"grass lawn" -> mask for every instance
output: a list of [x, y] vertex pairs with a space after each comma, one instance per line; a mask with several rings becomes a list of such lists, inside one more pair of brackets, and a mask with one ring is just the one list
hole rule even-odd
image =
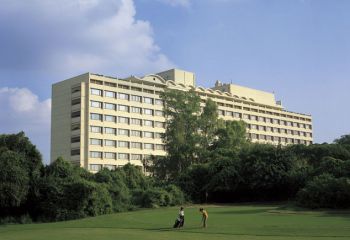
[[321, 239], [325, 240], [332, 239], [350, 239], [350, 212], [334, 211], [308, 211], [294, 210], [278, 205], [243, 205], [221, 206], [210, 205], [206, 207], [209, 215], [208, 228], [204, 229], [200, 227], [201, 216], [198, 210], [199, 206], [185, 208], [185, 227], [181, 229], [171, 229], [178, 212], [178, 208], [170, 208], [150, 209], [107, 215], [79, 220], [44, 224], [6, 225], [0, 225], [0, 240], [24, 240], [28, 239], [39, 240], [55, 240], [62, 239], [67, 240], [134, 239], [140, 239], [153, 240], [162, 239], [166, 240], [207, 239], [263, 240]]

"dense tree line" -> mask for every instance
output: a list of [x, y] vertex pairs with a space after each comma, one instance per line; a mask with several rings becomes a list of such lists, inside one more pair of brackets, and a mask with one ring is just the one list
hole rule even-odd
[[104, 169], [94, 175], [82, 168], [73, 165], [61, 158], [58, 159], [50, 165], [44, 166], [39, 152], [22, 131], [20, 134], [0, 135], [0, 222], [55, 221], [73, 219], [135, 209], [141, 207], [152, 207], [178, 205], [184, 203], [184, 194], [177, 186], [169, 184], [162, 184], [143, 174], [140, 169], [129, 164], [112, 171]]
[[193, 91], [185, 92], [173, 90], [167, 90], [162, 96], [166, 104], [167, 127], [164, 136], [165, 142], [168, 152], [168, 156], [154, 159], [154, 165], [150, 168], [155, 178], [175, 183], [185, 192], [188, 199], [197, 202], [207, 201], [213, 202], [292, 200], [301, 206], [316, 208], [320, 207], [339, 208], [346, 208], [350, 206], [350, 135], [345, 135], [335, 141], [331, 144], [295, 145], [283, 147], [266, 144], [258, 144], [247, 141], [245, 124], [241, 121], [223, 121], [218, 119], [217, 106], [212, 100], [208, 99], [201, 110], [201, 100]]

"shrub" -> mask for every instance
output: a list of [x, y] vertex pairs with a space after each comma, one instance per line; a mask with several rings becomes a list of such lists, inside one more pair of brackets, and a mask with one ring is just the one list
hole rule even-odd
[[301, 206], [313, 208], [350, 208], [350, 179], [342, 177], [343, 178], [336, 178], [329, 174], [323, 174], [316, 177], [311, 181], [307, 183], [306, 187], [300, 190], [297, 195], [297, 203]]

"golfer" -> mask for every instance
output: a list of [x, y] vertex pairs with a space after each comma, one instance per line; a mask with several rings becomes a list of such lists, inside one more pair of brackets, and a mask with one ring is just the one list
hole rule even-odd
[[207, 223], [208, 215], [207, 211], [202, 208], [200, 208], [200, 212], [202, 213], [202, 224], [203, 228], [206, 228], [207, 227]]

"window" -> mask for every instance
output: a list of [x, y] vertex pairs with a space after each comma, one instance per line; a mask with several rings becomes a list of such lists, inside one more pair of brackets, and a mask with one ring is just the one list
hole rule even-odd
[[139, 142], [131, 142], [131, 148], [142, 149], [142, 144]]
[[71, 129], [72, 130], [79, 130], [80, 128], [80, 124], [72, 124]]
[[257, 134], [252, 133], [251, 136], [250, 134], [251, 139], [257, 139]]
[[116, 153], [110, 152], [105, 152], [104, 155], [105, 158], [108, 159], [116, 159]]
[[116, 122], [116, 116], [108, 115], [104, 115], [104, 120], [108, 122]]
[[279, 120], [277, 119], [273, 119], [273, 124], [279, 124]]
[[129, 106], [123, 105], [118, 105], [118, 110], [121, 111], [125, 112], [129, 112]]
[[118, 129], [118, 134], [120, 135], [129, 136], [129, 130], [125, 129]]
[[163, 122], [155, 121], [154, 123], [155, 127], [164, 128], [165, 128], [165, 123]]
[[165, 146], [161, 144], [156, 144], [156, 150], [165, 150]]
[[94, 151], [90, 151], [90, 157], [93, 158], [102, 158], [102, 152]]
[[142, 159], [142, 155], [140, 154], [131, 154], [131, 160], [141, 160]]
[[90, 82], [95, 84], [102, 85], [103, 85], [103, 82], [99, 80], [97, 80], [91, 79]]
[[218, 115], [220, 115], [224, 116], [225, 115], [225, 111], [223, 110], [218, 110]]
[[80, 149], [72, 149], [71, 152], [71, 156], [81, 155], [80, 154]]
[[164, 105], [164, 101], [160, 99], [155, 99], [155, 104], [158, 105]]
[[154, 134], [154, 138], [159, 139], [163, 138], [162, 137], [162, 133], [156, 132]]
[[251, 115], [250, 119], [256, 121], [258, 120], [258, 117], [253, 115]]
[[80, 136], [73, 136], [75, 137], [71, 137], [71, 143], [81, 142], [80, 141]]
[[90, 170], [93, 171], [100, 171], [102, 169], [102, 165], [98, 164], [90, 164], [89, 167]]
[[119, 153], [118, 155], [118, 159], [128, 160], [129, 158], [129, 154], [125, 153]]
[[272, 119], [270, 118], [265, 118], [267, 124], [268, 123], [272, 123]]
[[115, 170], [116, 169], [116, 165], [109, 165], [105, 164], [104, 167], [105, 168], [106, 168], [110, 170]]
[[111, 134], [116, 135], [116, 129], [114, 128], [105, 127], [104, 129], [106, 134]]
[[125, 100], [129, 100], [129, 94], [121, 93], [119, 93], [118, 96], [119, 99]]
[[241, 118], [242, 117], [241, 113], [234, 112], [233, 115], [235, 118]]
[[105, 97], [115, 98], [116, 96], [116, 92], [110, 91], [105, 90]]
[[97, 145], [101, 146], [102, 144], [102, 139], [100, 139], [90, 138], [90, 145]]
[[153, 115], [153, 110], [151, 109], [144, 109], [144, 114], [147, 115]]
[[144, 98], [144, 103], [151, 104], [153, 104], [153, 98], [145, 97]]
[[129, 124], [129, 118], [125, 117], [118, 117], [118, 122], [121, 123], [125, 124]]
[[131, 90], [135, 91], [142, 92], [142, 88], [135, 87], [131, 87]]
[[164, 116], [164, 112], [159, 110], [155, 110], [155, 115], [158, 116]]
[[76, 117], [80, 117], [81, 114], [80, 111], [75, 111], [77, 112], [72, 112], [71, 115], [72, 118]]
[[153, 121], [149, 120], [144, 120], [144, 126], [148, 126], [153, 127]]
[[105, 103], [104, 106], [105, 109], [116, 110], [116, 104], [109, 103]]
[[249, 119], [249, 115], [247, 114], [243, 114], [243, 119]]
[[153, 93], [155, 92], [153, 90], [145, 89], [142, 90], [146, 93], [154, 94]]
[[143, 136], [146, 138], [153, 138], [153, 132], [147, 132], [145, 131]]
[[249, 128], [253, 129], [257, 129], [259, 127], [256, 125], [252, 124], [250, 125], [251, 127]]
[[133, 118], [131, 120], [131, 124], [134, 125], [140, 125], [141, 127], [141, 121], [142, 123], [141, 119], [137, 119]]
[[79, 98], [75, 99], [74, 98], [71, 102], [72, 107], [74, 105], [80, 104], [81, 103], [81, 99]]
[[105, 86], [116, 87], [116, 83], [106, 82], [104, 82], [104, 84]]
[[129, 148], [129, 142], [125, 141], [118, 141], [118, 147], [125, 148]]
[[226, 116], [233, 116], [233, 112], [229, 111], [226, 111]]
[[105, 146], [114, 147], [116, 146], [116, 141], [114, 140], [107, 140], [107, 138], [104, 142], [106, 143], [104, 144]]
[[270, 127], [266, 127], [266, 131], [272, 131], [272, 128]]
[[140, 102], [142, 102], [142, 97], [141, 96], [131, 95], [131, 101]]
[[126, 85], [118, 84], [118, 88], [125, 89], [129, 89], [130, 87]]
[[80, 86], [75, 86], [77, 87], [73, 87], [71, 90], [71, 94], [72, 93], [80, 92]]
[[102, 90], [98, 89], [91, 88], [90, 91], [92, 95], [95, 95], [102, 96]]
[[133, 130], [131, 132], [131, 136], [140, 137], [141, 137], [141, 133], [143, 133], [141, 131]]
[[259, 118], [258, 116], [258, 121], [265, 122], [265, 118], [260, 116]]
[[90, 126], [90, 132], [98, 133], [102, 133], [102, 127], [96, 126]]
[[90, 101], [90, 106], [96, 108], [102, 108], [102, 102], [94, 101]]
[[133, 113], [137, 113], [141, 114], [142, 110], [140, 107], [131, 107], [131, 112]]
[[144, 145], [144, 149], [154, 149], [154, 144], [149, 143], [145, 143]]
[[93, 120], [98, 120], [102, 121], [102, 114], [91, 113], [90, 115], [90, 119]]

